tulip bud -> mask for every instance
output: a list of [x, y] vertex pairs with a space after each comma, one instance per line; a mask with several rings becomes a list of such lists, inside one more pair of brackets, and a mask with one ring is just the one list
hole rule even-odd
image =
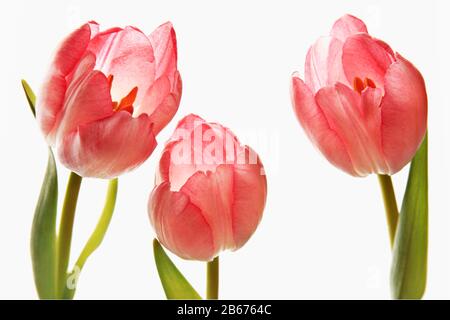
[[247, 146], [241, 146], [238, 140], [230, 130], [216, 123], [209, 123], [196, 115], [189, 115], [180, 121], [174, 133], [166, 145], [159, 163], [159, 167], [156, 179], [156, 185], [149, 198], [148, 213], [159, 240], [164, 246], [182, 258], [206, 261], [212, 260], [221, 251], [226, 249], [235, 250], [243, 246], [254, 232], [260, 221], [266, 201], [267, 187], [263, 166], [257, 154]]
[[293, 76], [291, 89], [293, 106], [299, 121], [310, 139], [333, 165], [354, 176], [364, 176], [372, 173], [383, 174], [394, 174], [403, 168], [412, 158], [423, 140], [427, 126], [427, 96], [424, 81], [419, 71], [408, 61], [390, 48], [388, 44], [370, 36], [364, 23], [353, 16], [347, 15], [338, 20], [334, 25], [329, 36], [321, 37], [308, 51], [305, 66], [305, 81], [301, 80], [297, 72]]
[[96, 22], [88, 22], [73, 32], [62, 42], [56, 52], [36, 104], [36, 116], [41, 129], [49, 144], [56, 147], [60, 161], [69, 169], [84, 177], [112, 178], [138, 166], [148, 158], [156, 146], [155, 136], [172, 118], [177, 111], [181, 95], [181, 79], [177, 69], [177, 57], [176, 36], [171, 24], [167, 23], [160, 26], [149, 37], [135, 27], [115, 28], [100, 32]]

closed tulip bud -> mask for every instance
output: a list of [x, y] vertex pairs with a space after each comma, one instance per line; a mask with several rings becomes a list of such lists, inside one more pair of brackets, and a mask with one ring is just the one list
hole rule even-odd
[[206, 261], [212, 260], [221, 251], [226, 249], [235, 250], [243, 246], [255, 231], [261, 219], [266, 200], [267, 186], [263, 166], [257, 154], [247, 146], [242, 146], [230, 130], [216, 123], [209, 123], [194, 115], [189, 115], [180, 121], [174, 133], [166, 145], [159, 163], [159, 167], [156, 179], [156, 185], [149, 198], [148, 209], [151, 222], [161, 243], [167, 248], [182, 258]]
[[68, 35], [56, 51], [47, 76], [37, 101], [36, 112], [38, 123], [49, 144], [56, 147], [60, 160], [66, 167], [80, 175], [87, 177], [112, 178], [136, 167], [148, 158], [156, 146], [155, 136], [172, 118], [177, 111], [181, 95], [181, 80], [177, 67], [177, 50], [175, 33], [170, 23], [162, 24], [149, 37], [135, 27], [115, 28], [100, 32], [98, 24], [90, 21]]
[[364, 176], [372, 173], [383, 174], [394, 174], [404, 167], [412, 158], [423, 140], [427, 126], [427, 95], [424, 81], [420, 73], [413, 64], [391, 49], [388, 44], [370, 36], [364, 22], [348, 14], [335, 23], [329, 36], [322, 37], [310, 48], [306, 58], [304, 82], [296, 72], [293, 76], [291, 89], [293, 105], [297, 116], [308, 136], [330, 162], [351, 175]]

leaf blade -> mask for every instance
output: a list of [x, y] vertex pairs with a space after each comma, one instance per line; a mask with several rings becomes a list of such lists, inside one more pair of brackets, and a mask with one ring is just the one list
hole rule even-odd
[[201, 299], [200, 295], [197, 292], [181, 273], [178, 269], [173, 263], [165, 252], [160, 244], [157, 239], [154, 239], [153, 244], [155, 261], [160, 279], [166, 295], [167, 299]]
[[56, 164], [53, 154], [49, 147], [48, 163], [35, 212], [32, 225], [30, 245], [31, 249], [32, 264], [35, 283], [38, 294], [41, 299], [49, 299], [56, 298], [56, 226], [57, 208], [58, 188]]
[[[58, 187], [56, 163], [51, 148], [48, 148], [48, 159], [47, 166], [40, 192], [33, 219], [30, 241], [30, 246], [34, 279], [39, 298], [44, 299], [52, 299], [57, 297], [56, 278], [56, 228]], [[36, 98], [34, 92], [26, 81], [21, 81], [30, 109], [35, 117], [35, 104]]]
[[22, 79], [21, 82], [22, 86], [24, 91], [30, 108], [34, 116], [36, 116], [35, 107], [36, 97], [33, 91], [29, 85], [26, 81], [27, 80]]
[[396, 234], [393, 252], [393, 258], [391, 270], [391, 284], [392, 294], [395, 299], [421, 299], [426, 289], [427, 267], [428, 235], [428, 133], [411, 163], [407, 185], [404, 196]]

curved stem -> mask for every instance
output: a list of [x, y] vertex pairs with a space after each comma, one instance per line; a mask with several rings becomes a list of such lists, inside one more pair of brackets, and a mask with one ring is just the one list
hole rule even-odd
[[207, 263], [207, 289], [206, 298], [209, 299], [218, 299], [219, 283], [219, 257], [216, 257], [215, 259]]
[[73, 226], [77, 202], [82, 179], [83, 178], [73, 172], [71, 172], [69, 178], [61, 214], [61, 218], [57, 241], [57, 286], [59, 295], [62, 296], [65, 290], [65, 284], [70, 254], [72, 235]]
[[378, 179], [381, 187], [384, 205], [386, 213], [387, 222], [389, 231], [390, 241], [391, 247], [393, 246], [394, 242], [398, 219], [399, 213], [398, 209], [394, 190], [391, 178], [389, 175], [378, 175]]
[[109, 181], [106, 198], [103, 210], [99, 220], [93, 232], [89, 238], [77, 260], [71, 272], [67, 274], [67, 280], [65, 290], [63, 297], [65, 299], [73, 299], [76, 289], [79, 275], [85, 263], [90, 256], [101, 244], [107, 231], [113, 215], [117, 196], [118, 184], [118, 177]]
[[93, 233], [92, 233], [74, 266], [81, 270], [89, 256], [99, 247], [102, 242], [111, 221], [115, 206], [117, 196], [118, 184], [118, 177], [109, 181], [105, 203], [102, 213]]

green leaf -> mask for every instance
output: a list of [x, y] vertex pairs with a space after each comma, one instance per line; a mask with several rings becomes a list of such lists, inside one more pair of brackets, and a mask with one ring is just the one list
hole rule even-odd
[[[30, 246], [31, 250], [32, 264], [36, 288], [40, 299], [51, 299], [56, 298], [57, 294], [56, 283], [56, 229], [57, 207], [58, 192], [57, 171], [54, 157], [51, 148], [48, 148], [48, 162], [46, 171], [35, 212], [32, 225]], [[26, 81], [22, 79], [22, 85], [31, 110], [35, 117], [35, 95]]]
[[22, 86], [24, 90], [29, 106], [34, 116], [35, 116], [35, 104], [36, 98], [34, 93], [29, 85], [25, 80], [21, 80]]
[[393, 252], [393, 261], [391, 271], [391, 287], [394, 299], [419, 299], [423, 296], [426, 287], [427, 267], [428, 227], [428, 158], [427, 153], [428, 137], [426, 135], [422, 144], [411, 163], [407, 185], [399, 218], [399, 222], [396, 234]]
[[153, 244], [155, 261], [161, 282], [165, 292], [167, 299], [201, 299], [200, 295], [197, 292], [180, 272], [167, 255], [162, 247], [158, 241], [159, 240], [154, 239]]
[[70, 288], [65, 286], [66, 289], [63, 298], [68, 299], [72, 299], [75, 293], [79, 275], [85, 263], [89, 257], [101, 244], [108, 229], [114, 210], [116, 202], [118, 187], [118, 179], [116, 178], [109, 181], [108, 189], [104, 206], [101, 216], [93, 232], [87, 242], [75, 264], [72, 272], [67, 275], [68, 283], [71, 283]]
[[31, 254], [35, 283], [39, 297], [42, 299], [49, 299], [56, 298], [56, 230], [57, 204], [58, 192], [57, 173], [55, 161], [53, 154], [49, 147], [48, 164], [36, 208], [32, 225], [31, 238]]

